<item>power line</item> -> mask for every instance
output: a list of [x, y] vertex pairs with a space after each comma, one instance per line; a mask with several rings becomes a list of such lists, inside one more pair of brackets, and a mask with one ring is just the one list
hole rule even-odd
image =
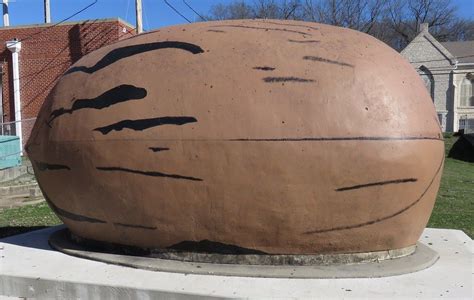
[[[83, 12], [93, 6], [99, 1], [95, 0], [95, 1], [86, 6], [73, 14], [62, 20], [54, 24], [32, 34], [24, 38], [19, 40], [11, 44], [14, 45], [23, 41], [32, 39], [34, 37], [43, 33], [52, 28], [56, 27], [77, 15]], [[54, 58], [51, 61], [45, 65], [41, 71], [49, 65], [50, 65]], [[20, 91], [21, 91], [25, 88], [20, 86]], [[30, 81], [30, 82], [36, 78], [34, 76]], [[38, 78], [41, 75], [37, 75]], [[26, 105], [28, 106], [31, 102]]]
[[209, 20], [201, 15], [186, 2], [186, 0], [183, 0], [183, 3], [197, 15], [198, 15], [202, 20], [207, 21]]
[[[151, 27], [151, 26], [148, 19], [147, 14], [147, 10], [145, 8], [145, 0], [143, 0], [142, 7], [143, 5], [143, 12], [145, 16], [145, 25], [146, 23], [149, 31]], [[144, 31], [146, 31], [145, 28]]]
[[31, 39], [32, 38], [37, 35], [41, 34], [65, 22], [70, 19], [86, 10], [95, 5], [99, 0], [95, 0], [95, 1], [91, 3], [85, 7], [66, 18], [60, 21], [37, 32], [18, 41], [16, 43]]
[[192, 23], [192, 21], [191, 21], [182, 14], [174, 7], [166, 0], [163, 0], [166, 5], [168, 6], [179, 15], [183, 18], [190, 23]]
[[126, 12], [125, 17], [125, 21], [129, 22], [128, 21], [128, 15], [130, 3], [130, 0], [127, 0]]

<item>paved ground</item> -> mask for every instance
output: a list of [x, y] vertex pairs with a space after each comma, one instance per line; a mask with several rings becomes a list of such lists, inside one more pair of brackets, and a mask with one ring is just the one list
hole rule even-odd
[[47, 237], [57, 228], [50, 228], [0, 240], [0, 292], [7, 296], [68, 299], [73, 298], [97, 298], [104, 299], [127, 298], [133, 299], [152, 298], [192, 299], [215, 297], [222, 298], [301, 298], [314, 299], [343, 298], [404, 299], [408, 298], [473, 299], [473, 257], [472, 240], [460, 230], [426, 229], [420, 240], [441, 254], [439, 261], [429, 268], [418, 272], [397, 276], [368, 279], [294, 279], [233, 277], [146, 271], [102, 263], [69, 256], [52, 250], [47, 243]]

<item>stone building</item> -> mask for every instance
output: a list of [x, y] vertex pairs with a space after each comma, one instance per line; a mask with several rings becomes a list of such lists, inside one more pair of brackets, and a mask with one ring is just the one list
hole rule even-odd
[[427, 24], [422, 24], [419, 34], [415, 38], [401, 53], [414, 67], [418, 71], [424, 82], [434, 102], [440, 123], [444, 131], [453, 132], [467, 128], [474, 129], [474, 99], [473, 95], [474, 85], [474, 41], [450, 42], [439, 43], [430, 33]]
[[4, 27], [0, 28], [0, 62], [1, 78], [0, 135], [18, 135], [24, 144], [29, 136], [32, 126], [42, 104], [60, 76], [75, 62], [87, 53], [104, 46], [134, 35], [134, 30], [132, 26], [117, 18], [62, 23], [58, 25], [44, 24]]

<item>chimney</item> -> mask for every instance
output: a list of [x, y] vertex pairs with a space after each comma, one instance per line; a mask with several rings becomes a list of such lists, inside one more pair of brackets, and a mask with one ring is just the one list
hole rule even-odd
[[2, 7], [3, 5], [3, 21], [4, 27], [8, 27], [9, 25], [9, 21], [8, 4], [8, 0], [3, 0], [2, 3], [3, 1]]
[[428, 32], [429, 30], [429, 23], [421, 23], [419, 26], [419, 32]]

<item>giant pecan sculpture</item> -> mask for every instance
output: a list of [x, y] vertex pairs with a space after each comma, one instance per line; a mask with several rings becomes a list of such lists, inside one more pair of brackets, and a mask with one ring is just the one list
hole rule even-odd
[[367, 35], [352, 30], [314, 23], [268, 20], [241, 20], [199, 23], [166, 28], [137, 36], [100, 49], [83, 57], [63, 75], [44, 104], [27, 146], [40, 185], [49, 204], [74, 234], [88, 239], [147, 248], [164, 248], [187, 241], [211, 241], [274, 254], [352, 253], [404, 248], [415, 244], [428, 221], [438, 189], [444, 161], [444, 145], [434, 107], [421, 79], [407, 61], [383, 43]]

